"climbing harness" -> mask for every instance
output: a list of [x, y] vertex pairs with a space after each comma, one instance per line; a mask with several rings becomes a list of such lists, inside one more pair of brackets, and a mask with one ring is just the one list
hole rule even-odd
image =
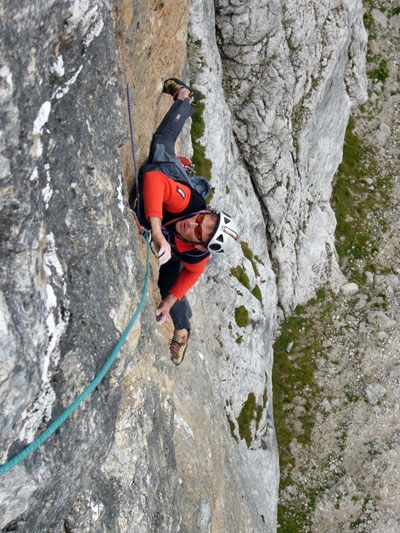
[[[138, 228], [140, 233], [147, 246], [146, 266], [145, 279], [139, 304], [136, 310], [107, 361], [95, 378], [87, 387], [61, 414], [57, 419], [53, 422], [30, 444], [6, 463], [0, 466], [0, 475], [4, 474], [10, 470], [30, 455], [54, 433], [89, 395], [93, 392], [106, 375], [114, 361], [118, 355], [127, 337], [143, 308], [148, 287], [150, 274], [150, 252], [151, 232], [142, 228], [136, 218]], [[136, 161], [134, 151], [133, 132], [130, 109], [130, 103], [129, 86], [127, 86], [128, 107], [129, 111], [130, 123], [131, 142], [136, 178], [137, 174]]]

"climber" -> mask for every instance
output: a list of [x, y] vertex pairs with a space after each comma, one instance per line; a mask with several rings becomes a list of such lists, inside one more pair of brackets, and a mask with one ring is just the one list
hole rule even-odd
[[156, 311], [156, 318], [159, 325], [163, 324], [170, 314], [174, 325], [174, 331], [170, 346], [171, 359], [177, 366], [181, 363], [185, 355], [190, 334], [191, 309], [185, 295], [196, 282], [203, 272], [211, 254], [223, 253], [231, 250], [238, 239], [238, 228], [229, 215], [207, 207], [204, 197], [209, 193], [209, 184], [205, 179], [200, 177], [200, 185], [196, 188], [185, 170], [180, 158], [175, 155], [175, 142], [185, 122], [195, 111], [195, 105], [201, 96], [198, 91], [193, 90], [178, 79], [172, 78], [164, 81], [163, 92], [173, 97], [174, 102], [154, 134], [147, 163], [141, 167], [140, 172], [142, 192], [142, 205], [144, 209], [143, 221], [151, 226], [153, 244], [158, 256], [160, 267], [158, 284], [162, 300]]

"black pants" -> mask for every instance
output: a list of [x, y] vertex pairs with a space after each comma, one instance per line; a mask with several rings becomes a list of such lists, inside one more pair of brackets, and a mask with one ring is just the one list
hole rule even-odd
[[[163, 145], [167, 154], [175, 156], [175, 143], [183, 127], [185, 122], [195, 111], [188, 99], [175, 101], [157, 129], [153, 137], [150, 149], [149, 158], [149, 163], [153, 163], [154, 156], [157, 145]], [[162, 299], [166, 297], [169, 291], [175, 283], [183, 266], [182, 262], [175, 255], [168, 262], [160, 267], [158, 284]], [[175, 303], [171, 309], [170, 313], [175, 329], [190, 329], [190, 319], [192, 316], [192, 311], [185, 296], [180, 301]]]
[[[181, 270], [182, 270], [183, 265], [180, 259], [173, 255], [171, 259], [165, 264], [160, 267], [158, 285], [162, 299], [163, 299], [168, 295], [169, 291], [175, 283]], [[179, 330], [184, 329], [190, 330], [190, 319], [192, 316], [192, 310], [185, 295], [181, 300], [175, 303], [171, 308], [170, 313], [175, 329]]]
[[190, 103], [189, 99], [182, 100], [176, 100], [172, 105], [170, 109], [166, 114], [153, 136], [150, 148], [149, 158], [148, 159], [149, 163], [153, 163], [154, 155], [157, 143], [165, 146], [165, 151], [172, 156], [175, 156], [175, 143], [187, 119], [192, 116], [195, 110], [193, 106]]

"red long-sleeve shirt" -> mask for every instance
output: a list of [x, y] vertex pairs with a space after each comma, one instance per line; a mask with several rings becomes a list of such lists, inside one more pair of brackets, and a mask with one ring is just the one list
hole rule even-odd
[[[174, 214], [176, 213], [177, 217], [188, 207], [191, 196], [191, 189], [187, 186], [171, 179], [159, 171], [151, 171], [144, 174], [143, 189], [143, 199], [145, 210], [146, 218], [152, 217], [156, 217], [162, 220], [164, 211]], [[210, 257], [209, 255], [195, 264], [181, 260], [184, 266], [178, 277], [177, 281], [168, 292], [174, 295], [179, 301], [197, 281], [204, 270], [207, 262]], [[178, 254], [190, 251], [195, 249], [193, 245], [175, 237], [174, 242]]]

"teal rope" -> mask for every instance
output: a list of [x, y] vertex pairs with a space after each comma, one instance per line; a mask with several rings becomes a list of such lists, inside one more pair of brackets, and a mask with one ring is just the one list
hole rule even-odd
[[144, 288], [143, 288], [139, 305], [110, 356], [96, 377], [80, 395], [75, 400], [70, 406], [65, 409], [58, 418], [47, 427], [45, 431], [23, 450], [6, 463], [0, 466], [0, 476], [8, 471], [30, 455], [56, 431], [61, 425], [93, 391], [99, 384], [105, 376], [116, 358], [128, 335], [137, 318], [141, 312], [144, 304], [149, 281], [150, 271], [150, 235], [149, 233], [144, 236], [147, 246], [146, 269]]

